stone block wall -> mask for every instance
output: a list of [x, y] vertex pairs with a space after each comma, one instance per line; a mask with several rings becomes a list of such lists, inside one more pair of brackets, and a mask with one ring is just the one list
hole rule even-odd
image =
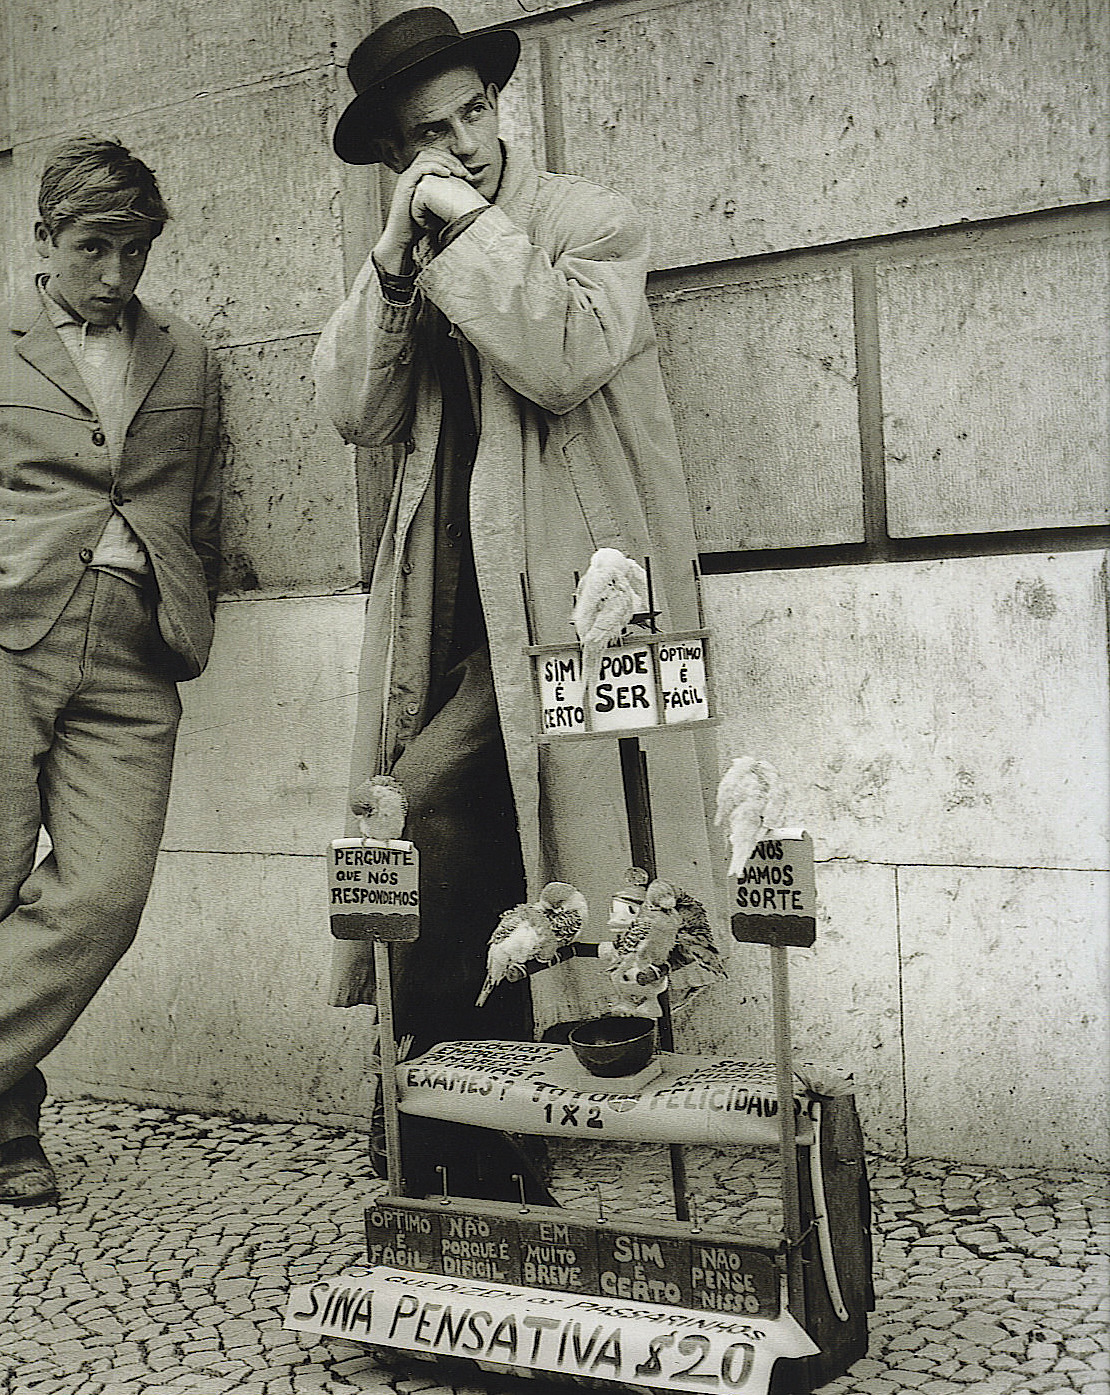
[[[816, 842], [821, 923], [815, 949], [791, 952], [797, 1051], [854, 1068], [868, 1141], [884, 1150], [985, 1162], [1083, 1166], [1108, 1161], [1107, 1130], [1107, 522], [1106, 27], [1096, 0], [878, 5], [868, 0], [447, 0], [463, 29], [511, 23], [524, 39], [524, 58], [502, 104], [506, 134], [548, 165], [622, 188], [646, 211], [655, 247], [650, 293], [695, 508], [718, 671], [720, 762], [745, 752], [773, 761]], [[138, 943], [50, 1066], [56, 1087], [288, 1117], [359, 1118], [365, 1107], [365, 1017], [322, 1007], [327, 961], [321, 849], [342, 823], [365, 577], [380, 520], [384, 460], [350, 452], [313, 412], [309, 362], [313, 338], [367, 251], [383, 206], [374, 172], [345, 170], [330, 153], [330, 128], [349, 91], [341, 65], [355, 41], [405, 0], [176, 8], [157, 0], [85, 10], [66, 0], [15, 0], [0, 17], [13, 60], [0, 79], [0, 188], [12, 279], [28, 271], [33, 194], [43, 151], [58, 134], [89, 127], [119, 134], [157, 168], [177, 215], [153, 253], [143, 292], [196, 321], [216, 347], [223, 372], [227, 453], [224, 593], [211, 669], [188, 687], [172, 808], [155, 890]], [[763, 1052], [769, 998], [763, 954], [739, 946], [730, 983], [701, 1000], [681, 1030], [686, 1044]]]

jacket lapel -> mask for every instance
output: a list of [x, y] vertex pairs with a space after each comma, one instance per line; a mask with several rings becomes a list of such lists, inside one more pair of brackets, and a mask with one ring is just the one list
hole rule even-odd
[[173, 353], [174, 345], [168, 329], [156, 321], [141, 303], [137, 303], [135, 332], [125, 394], [126, 417], [129, 422], [142, 403]]
[[16, 347], [20, 356], [87, 410], [95, 415], [95, 410], [89, 390], [57, 331], [47, 315], [37, 291], [17, 305], [11, 317], [11, 329], [22, 337]]

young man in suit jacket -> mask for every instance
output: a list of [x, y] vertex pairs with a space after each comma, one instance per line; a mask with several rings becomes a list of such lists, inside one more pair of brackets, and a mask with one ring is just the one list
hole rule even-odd
[[[177, 318], [146, 307], [134, 295], [151, 247], [169, 216], [151, 169], [114, 141], [79, 136], [54, 151], [42, 176], [35, 241], [44, 266], [12, 313], [0, 350], [0, 1149], [0, 1203], [24, 1204], [54, 1197], [56, 1179], [39, 1141], [39, 1112], [47, 1088], [37, 1063], [61, 1041], [132, 941], [148, 894], [164, 823], [180, 705], [176, 682], [198, 676], [206, 662], [212, 635], [218, 568], [217, 392], [214, 365], [197, 331]], [[52, 850], [35, 866], [40, 827], [49, 835]]]

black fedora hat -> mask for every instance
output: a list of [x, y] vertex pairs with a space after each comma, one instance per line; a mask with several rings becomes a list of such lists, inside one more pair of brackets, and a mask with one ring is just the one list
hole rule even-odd
[[380, 140], [388, 114], [387, 97], [399, 78], [414, 77], [423, 66], [448, 62], [473, 64], [484, 82], [502, 87], [514, 71], [522, 45], [515, 31], [503, 29], [461, 35], [453, 19], [441, 9], [428, 7], [404, 11], [376, 28], [352, 52], [346, 70], [357, 95], [343, 112], [333, 134], [333, 148], [346, 164], [369, 164], [382, 160]]

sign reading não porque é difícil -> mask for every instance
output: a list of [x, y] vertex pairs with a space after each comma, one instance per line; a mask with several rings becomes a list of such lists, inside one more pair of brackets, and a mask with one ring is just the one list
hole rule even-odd
[[328, 848], [329, 894], [328, 899], [331, 933], [336, 939], [350, 940], [411, 941], [419, 937], [419, 856], [414, 844], [403, 840], [386, 841], [366, 838], [334, 840]]
[[604, 649], [590, 674], [585, 671], [580, 647], [530, 648], [539, 710], [539, 730], [542, 739], [644, 730], [662, 726], [674, 726], [709, 720], [712, 716], [708, 690], [707, 639], [704, 632], [673, 635], [650, 635]]

